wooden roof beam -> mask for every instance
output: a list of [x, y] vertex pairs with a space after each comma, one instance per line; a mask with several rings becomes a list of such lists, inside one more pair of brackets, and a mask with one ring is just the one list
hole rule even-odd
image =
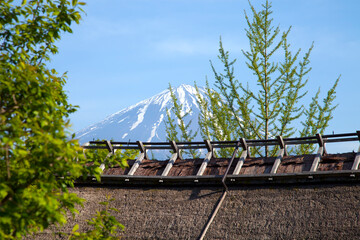
[[114, 149], [110, 141], [108, 140], [105, 141], [106, 145], [107, 148], [110, 153], [114, 154]]
[[283, 136], [277, 136], [278, 144], [279, 142], [280, 149], [284, 149], [284, 156], [288, 156], [287, 150], [286, 149], [286, 145], [282, 137]]
[[278, 168], [279, 167], [285, 152], [285, 150], [286, 149], [283, 148], [279, 149], [278, 154], [276, 158], [272, 168], [270, 172], [271, 174], [275, 174], [277, 172]]
[[202, 176], [208, 164], [213, 156], [213, 148], [209, 140], [204, 140], [206, 147], [208, 151], [208, 152], [205, 157], [196, 175], [197, 176]]
[[325, 144], [322, 138], [321, 134], [317, 133], [316, 136], [319, 146], [318, 151], [315, 157], [311, 167], [310, 172], [316, 172], [319, 164], [321, 160], [321, 156], [324, 154], [326, 154]]
[[170, 141], [170, 144], [173, 150], [173, 153], [161, 176], [167, 176], [174, 164], [177, 159], [180, 158], [180, 150], [176, 144], [176, 142], [174, 141]]
[[127, 175], [134, 175], [135, 172], [138, 168], [144, 158], [146, 159], [147, 158], [146, 151], [146, 150], [142, 142], [141, 141], [137, 141], [137, 145], [139, 146], [140, 152], [140, 153], [135, 162], [131, 168]]
[[[359, 165], [360, 161], [360, 145], [359, 147], [353, 163], [352, 170], [358, 170]], [[359, 141], [360, 143], [360, 131], [356, 131]]]
[[248, 155], [250, 158], [249, 149], [245, 139], [244, 138], [240, 138], [240, 143], [243, 149], [243, 150], [236, 166], [234, 170], [233, 175], [239, 175], [240, 172], [245, 160], [247, 157]]
[[325, 143], [321, 135], [322, 134], [317, 133], [316, 136], [317, 141], [320, 149], [321, 146], [323, 149], [322, 153], [321, 154], [321, 155], [326, 154], [327, 154], [326, 148], [325, 147]]
[[285, 143], [282, 137], [283, 136], [277, 136], [277, 138], [280, 148], [279, 150], [276, 158], [272, 168], [270, 172], [271, 174], [275, 174], [277, 171], [279, 166], [280, 166], [283, 156], [287, 156], [287, 152]]

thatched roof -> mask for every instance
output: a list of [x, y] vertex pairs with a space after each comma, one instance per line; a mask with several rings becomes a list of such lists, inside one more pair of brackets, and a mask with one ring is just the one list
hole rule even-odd
[[[276, 173], [270, 173], [276, 158], [246, 158], [239, 174], [232, 175], [239, 158], [234, 159], [229, 171], [229, 187], [224, 202], [206, 234], [205, 239], [360, 239], [360, 172], [353, 167], [357, 153], [345, 153], [341, 154], [324, 154], [315, 171], [309, 171], [317, 155], [283, 156]], [[104, 171], [101, 185], [91, 181], [81, 183], [72, 191], [87, 200], [76, 219], [69, 218], [69, 223], [61, 229], [52, 228], [36, 236], [35, 239], [64, 239], [62, 235], [53, 233], [60, 231], [70, 233], [74, 224], [80, 224], [80, 232], [89, 229], [85, 222], [102, 206], [97, 203], [106, 200], [107, 194], [115, 199], [110, 206], [120, 209], [119, 213], [114, 212], [117, 219], [125, 225], [126, 229], [122, 239], [197, 239], [200, 235], [224, 192], [221, 180], [229, 164], [229, 159], [211, 158], [202, 176], [195, 176], [204, 159], [177, 159], [166, 177], [161, 175], [169, 161], [143, 160], [133, 176], [128, 175], [130, 169], [134, 164], [134, 160], [129, 160], [129, 167], [125, 169], [115, 167]], [[198, 184], [203, 180], [210, 182], [211, 186]], [[250, 184], [254, 179], [258, 179], [255, 186]], [[162, 184], [148, 185], [151, 181]], [[192, 184], [180, 185], [186, 181]], [[298, 178], [302, 181], [292, 181]], [[133, 180], [136, 184], [132, 185]]]
[[[309, 185], [287, 185], [266, 187], [262, 186], [247, 186], [231, 188], [227, 197], [207, 233], [205, 239], [360, 239], [360, 230], [359, 226], [360, 218], [360, 184], [311, 184]], [[106, 200], [106, 194], [111, 196], [116, 200], [110, 205], [119, 209], [119, 213], [114, 212], [117, 219], [126, 226], [126, 231], [121, 239], [197, 239], [201, 232], [222, 193], [222, 188], [206, 187], [136, 188], [108, 186], [98, 186], [94, 187], [75, 187], [74, 192], [87, 200], [74, 221], [70, 217], [70, 221], [61, 231], [70, 232], [75, 223], [80, 224], [80, 230], [88, 229], [84, 220], [90, 218], [97, 210], [101, 209], [99, 202]], [[59, 235], [53, 236], [54, 228], [36, 236], [36, 239], [62, 239]]]
[[[356, 153], [350, 152], [352, 153], [332, 154], [327, 154], [322, 157], [319, 165], [317, 171], [332, 171], [351, 170], [351, 169]], [[276, 173], [299, 173], [309, 171], [316, 155], [314, 154], [308, 154], [310, 155], [290, 156], [284, 156]], [[263, 158], [260, 157], [256, 158], [246, 158], [239, 175], [250, 175], [265, 174], [269, 173], [275, 161], [275, 157]], [[189, 159], [183, 160], [177, 159], [174, 164], [169, 173], [168, 176], [191, 176], [196, 175], [204, 159]], [[139, 167], [136, 171], [134, 175], [139, 176], [160, 176], [164, 170], [169, 161], [143, 160]], [[212, 158], [207, 166], [203, 175], [223, 175], [229, 163], [230, 159]], [[105, 175], [127, 175], [135, 160], [128, 160], [129, 168], [123, 169], [118, 167], [107, 169], [102, 173]], [[233, 163], [230, 169], [229, 174], [233, 172], [236, 164], [240, 158], [235, 158]]]

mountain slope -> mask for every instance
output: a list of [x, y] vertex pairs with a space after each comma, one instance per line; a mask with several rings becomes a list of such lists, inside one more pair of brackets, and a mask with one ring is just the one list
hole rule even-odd
[[[166, 117], [166, 108], [170, 109], [173, 105], [169, 90], [165, 90], [165, 91], [111, 115], [107, 117], [102, 121], [92, 125], [76, 133], [76, 138], [79, 138], [81, 144], [96, 139], [104, 139], [120, 141], [134, 141], [157, 142], [166, 141], [165, 121]], [[199, 108], [196, 99], [196, 89], [192, 86], [184, 84], [174, 89], [174, 92], [183, 107], [182, 111], [189, 111], [191, 108], [192, 112], [188, 116], [186, 120], [194, 119], [193, 120], [190, 128], [196, 132], [198, 128], [198, 123]], [[205, 90], [202, 89], [198, 89], [201, 93]], [[200, 134], [197, 138], [201, 139]]]

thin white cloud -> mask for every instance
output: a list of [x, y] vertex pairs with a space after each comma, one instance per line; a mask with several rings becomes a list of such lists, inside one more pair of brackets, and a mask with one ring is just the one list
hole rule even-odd
[[128, 24], [127, 24], [120, 22], [115, 22], [98, 18], [88, 18], [82, 25], [81, 31], [83, 31], [82, 35], [92, 39], [100, 39], [106, 37], [113, 37], [132, 34], [134, 33], [134, 28]]
[[214, 47], [214, 43], [210, 43], [209, 41], [204, 41], [185, 39], [167, 39], [159, 42], [155, 43], [157, 50], [163, 53], [174, 54], [183, 54], [188, 55], [199, 54], [208, 53], [209, 51], [213, 51]]
[[[213, 37], [209, 37], [205, 39], [199, 39], [195, 38], [176, 38], [178, 39], [171, 38], [160, 41], [155, 43], [155, 47], [160, 53], [167, 54], [172, 54], [193, 55], [212, 55], [217, 54], [218, 49], [219, 45], [218, 39], [214, 39]], [[245, 44], [230, 39], [230, 40], [223, 38], [223, 44], [224, 48], [232, 53], [239, 53], [244, 46], [245, 48]]]

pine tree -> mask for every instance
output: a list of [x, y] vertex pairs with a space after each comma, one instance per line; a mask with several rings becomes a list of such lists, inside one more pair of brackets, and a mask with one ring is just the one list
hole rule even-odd
[[[200, 129], [200, 133], [203, 139], [210, 139], [214, 141], [230, 141], [233, 139], [239, 138], [238, 137], [233, 124], [231, 124], [232, 118], [232, 114], [226, 102], [218, 92], [212, 90], [209, 85], [208, 81], [206, 81], [205, 93], [205, 97], [201, 95], [198, 88], [195, 83], [197, 91], [197, 95], [198, 103], [200, 110], [199, 123]], [[216, 151], [214, 153], [216, 157], [221, 157], [225, 158], [232, 154], [233, 149], [219, 149]]]
[[[180, 103], [175, 94], [170, 83], [169, 84], [169, 89], [171, 97], [173, 103], [173, 107], [171, 109], [167, 109], [167, 117], [165, 121], [167, 136], [167, 140], [177, 141], [181, 141], [190, 142], [196, 138], [197, 132], [193, 132], [190, 127], [192, 120], [185, 123], [186, 118], [192, 111], [183, 112], [184, 107], [182, 103]], [[193, 149], [183, 152], [191, 155], [193, 159], [198, 158], [199, 154]], [[171, 111], [175, 117], [174, 120], [171, 116]]]
[[[304, 89], [308, 81], [307, 75], [310, 71], [309, 59], [313, 44], [299, 61], [300, 49], [293, 54], [287, 39], [292, 27], [281, 33], [279, 27], [273, 27], [271, 5], [267, 0], [262, 10], [257, 12], [251, 4], [252, 19], [245, 13], [245, 17], [247, 24], [246, 34], [249, 40], [250, 48], [247, 52], [243, 50], [248, 68], [252, 71], [256, 81], [257, 88], [250, 88], [248, 83], [244, 84], [234, 77], [234, 65], [237, 60], [230, 60], [228, 51], [224, 50], [221, 37], [218, 57], [224, 67], [223, 73], [216, 71], [214, 64], [210, 62], [215, 78], [215, 84], [212, 90], [207, 82], [206, 97], [199, 101], [201, 112], [199, 120], [202, 136], [217, 140], [229, 138], [236, 139], [242, 137], [249, 139], [268, 139], [280, 135], [284, 137], [290, 137], [296, 135], [305, 136], [314, 135], [318, 132], [323, 133], [331, 120], [333, 111], [337, 107], [332, 104], [336, 96], [336, 88], [340, 78], [337, 79], [323, 100], [323, 104], [319, 103], [320, 89], [316, 94], [308, 108], [300, 102], [307, 93]], [[277, 148], [265, 146], [265, 151], [255, 147], [251, 152], [259, 155], [272, 156], [276, 154]], [[310, 153], [315, 149], [311, 145], [291, 149], [298, 154]], [[275, 54], [279, 55], [282, 51], [283, 60], [279, 61]], [[294, 127], [300, 124], [303, 125], [303, 129], [298, 130]], [[226, 116], [227, 121], [221, 120]], [[226, 124], [221, 127], [221, 123]], [[230, 134], [227, 130], [231, 130]]]

